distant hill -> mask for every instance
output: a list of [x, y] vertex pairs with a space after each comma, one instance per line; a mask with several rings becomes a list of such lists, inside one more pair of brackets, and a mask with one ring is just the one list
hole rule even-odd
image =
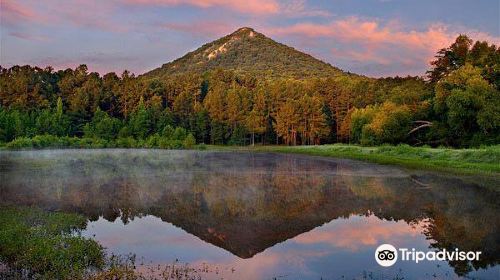
[[231, 34], [214, 41], [206, 44], [194, 51], [188, 53], [182, 57], [166, 64], [145, 74], [146, 77], [161, 77], [168, 75], [184, 74], [189, 72], [202, 73], [209, 70], [220, 68], [248, 73], [253, 73], [258, 76], [275, 77], [289, 77], [302, 78], [338, 75], [343, 73], [341, 70], [311, 56], [286, 45], [279, 43], [248, 27], [244, 27], [237, 30]]

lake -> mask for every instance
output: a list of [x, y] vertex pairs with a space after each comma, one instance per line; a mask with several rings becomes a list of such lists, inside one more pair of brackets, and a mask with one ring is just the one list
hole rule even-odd
[[[137, 257], [139, 270], [146, 270], [150, 267], [174, 264], [190, 266], [202, 279], [452, 279], [464, 277], [479, 279], [500, 279], [500, 192], [478, 186], [499, 183], [498, 179], [462, 177], [410, 170], [349, 160], [307, 156], [266, 153], [105, 149], [101, 150], [0, 151], [0, 205], [33, 205], [47, 210], [79, 213], [87, 217], [89, 222], [82, 235], [96, 240], [110, 252], [124, 255], [132, 253]], [[422, 261], [418, 263], [400, 260], [390, 267], [380, 267], [374, 259], [375, 249], [386, 242], [396, 247], [428, 251], [449, 250], [482, 251], [478, 261]]]

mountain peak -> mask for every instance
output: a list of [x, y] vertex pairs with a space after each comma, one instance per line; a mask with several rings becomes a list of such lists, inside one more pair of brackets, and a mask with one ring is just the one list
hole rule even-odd
[[245, 32], [253, 32], [251, 31], [255, 32], [255, 30], [253, 28], [249, 27], [240, 27], [242, 28], [238, 28], [235, 32], [232, 33]]
[[247, 35], [251, 37], [253, 37], [254, 36], [256, 32], [253, 28], [247, 27], [242, 27], [236, 30], [236, 31], [231, 34], [234, 35]]
[[145, 76], [154, 77], [158, 77], [188, 73], [202, 73], [217, 68], [221, 68], [238, 72], [242, 72], [251, 73], [258, 76], [265, 76], [292, 77], [299, 78], [336, 75], [342, 72], [338, 69], [328, 64], [309, 55], [277, 42], [256, 31], [250, 27], [242, 27], [228, 35], [209, 43], [205, 44], [196, 50], [187, 54], [180, 58], [166, 64], [145, 74]]

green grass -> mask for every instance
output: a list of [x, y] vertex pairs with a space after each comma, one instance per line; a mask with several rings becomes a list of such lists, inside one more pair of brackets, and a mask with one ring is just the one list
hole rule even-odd
[[104, 249], [95, 241], [73, 234], [86, 227], [86, 219], [80, 215], [61, 213], [48, 213], [36, 208], [24, 207], [11, 207], [1, 206], [0, 211], [0, 263], [7, 264], [8, 270], [0, 272], [0, 278], [5, 277], [15, 279], [19, 278], [50, 279], [83, 279], [90, 269], [101, 269], [104, 265]]
[[245, 150], [263, 152], [294, 153], [311, 155], [353, 159], [383, 164], [403, 166], [408, 168], [429, 170], [447, 172], [456, 174], [500, 176], [500, 145], [469, 149], [434, 148], [426, 147], [412, 147], [408, 145], [367, 147], [353, 145], [339, 144], [331, 145], [307, 146], [271, 146], [239, 147], [232, 147], [210, 146], [208, 148], [214, 150]]
[[35, 207], [13, 206], [0, 206], [0, 279], [26, 279], [49, 280], [55, 279], [66, 280], [103, 280], [116, 279], [139, 280], [179, 280], [202, 279], [200, 270], [177, 262], [163, 266], [155, 265], [146, 266], [146, 272], [140, 272], [136, 270], [136, 254], [121, 255], [107, 254], [102, 246], [94, 240], [82, 237], [77, 234], [87, 226], [87, 219], [82, 215], [58, 212], [48, 212]]

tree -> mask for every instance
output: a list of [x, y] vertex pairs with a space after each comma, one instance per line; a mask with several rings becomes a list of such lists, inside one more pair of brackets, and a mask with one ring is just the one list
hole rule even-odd
[[255, 144], [255, 134], [261, 134], [265, 132], [267, 127], [266, 128], [267, 122], [267, 116], [266, 99], [264, 90], [262, 88], [257, 91], [254, 97], [252, 109], [248, 114], [245, 122], [247, 129], [251, 132], [252, 136], [252, 146], [256, 145]]
[[255, 144], [255, 134], [260, 134], [265, 132], [266, 130], [266, 118], [260, 113], [255, 109], [251, 110], [253, 111], [250, 111], [246, 119], [246, 125], [247, 129], [251, 132], [252, 136], [252, 146], [256, 145]]
[[386, 102], [381, 105], [369, 106], [363, 109], [354, 109], [351, 116], [351, 140], [364, 145], [377, 145], [385, 143], [394, 144], [403, 141], [407, 136], [411, 126], [412, 116], [410, 109], [405, 105], [397, 105], [391, 102]]
[[435, 60], [431, 62], [432, 69], [428, 71], [428, 77], [432, 83], [436, 83], [442, 78], [449, 73], [461, 67], [466, 63], [470, 48], [473, 42], [468, 36], [464, 35], [459, 35], [454, 42], [450, 47], [439, 50]]
[[144, 103], [142, 96], [136, 111], [132, 113], [128, 124], [131, 131], [132, 135], [138, 139], [144, 139], [150, 134], [152, 126], [150, 115], [147, 110]]
[[195, 144], [196, 146], [196, 140], [194, 136], [193, 136], [190, 132], [183, 141], [183, 146], [186, 148], [192, 148]]
[[320, 138], [329, 134], [329, 130], [326, 121], [326, 116], [323, 111], [323, 102], [320, 97], [314, 96], [304, 95], [299, 102], [301, 109], [302, 116], [300, 121], [301, 125], [302, 135], [301, 135], [303, 144], [319, 144], [319, 140]]
[[64, 115], [63, 110], [62, 99], [59, 97], [57, 100], [57, 104], [55, 109], [43, 109], [36, 117], [36, 134], [47, 134], [59, 136], [64, 136], [68, 134], [70, 125], [68, 117]]
[[189, 120], [194, 111], [193, 102], [193, 95], [192, 93], [187, 91], [183, 91], [176, 97], [173, 103], [173, 111], [178, 123], [183, 127], [187, 127], [189, 124]]
[[369, 125], [372, 121], [377, 111], [377, 109], [372, 106], [367, 106], [366, 108], [354, 109], [351, 115], [350, 120], [350, 129], [351, 133], [350, 136], [351, 140], [355, 143], [360, 143], [363, 139], [362, 140], [363, 134], [363, 130], [365, 126]]
[[449, 133], [448, 137], [450, 142], [454, 142], [461, 145], [466, 144], [471, 144], [472, 137], [488, 138], [495, 137], [498, 133], [500, 126], [500, 92], [491, 85], [481, 75], [481, 69], [468, 64], [451, 73], [436, 84], [435, 109], [449, 128]]
[[226, 121], [225, 98], [226, 97], [225, 90], [220, 84], [210, 89], [204, 101], [204, 106], [206, 109], [211, 120], [210, 125], [210, 130], [211, 140], [212, 144], [219, 143], [223, 143], [224, 139], [225, 131], [224, 124]]
[[87, 123], [84, 128], [84, 133], [85, 137], [102, 139], [109, 140], [117, 138], [118, 135], [122, 127], [121, 120], [111, 117], [105, 112], [98, 108], [93, 117], [91, 122]]
[[297, 145], [297, 130], [299, 126], [300, 122], [300, 114], [298, 106], [297, 101], [289, 99], [280, 107], [276, 115], [276, 131], [279, 136], [282, 137], [287, 145]]

